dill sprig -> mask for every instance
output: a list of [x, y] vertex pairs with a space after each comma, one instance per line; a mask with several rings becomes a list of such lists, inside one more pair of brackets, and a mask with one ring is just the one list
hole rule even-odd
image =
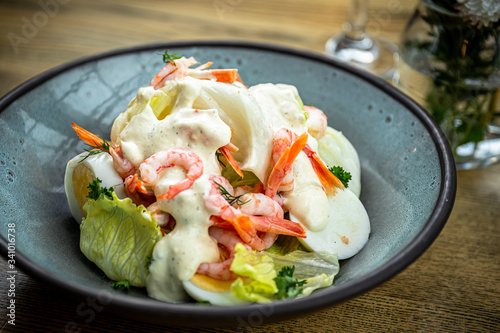
[[216, 182], [215, 183], [220, 193], [224, 198], [230, 205], [234, 205], [235, 204], [241, 206], [252, 200], [250, 199], [244, 202], [242, 201], [241, 197], [247, 193], [242, 194], [238, 196], [235, 196], [231, 194], [220, 184]]
[[106, 152], [109, 153], [110, 146], [109, 143], [103, 140], [101, 144], [94, 142], [94, 146], [87, 143], [85, 144], [89, 147], [83, 150], [88, 153], [82, 160], [80, 160], [79, 163], [82, 162], [89, 157], [95, 155]]

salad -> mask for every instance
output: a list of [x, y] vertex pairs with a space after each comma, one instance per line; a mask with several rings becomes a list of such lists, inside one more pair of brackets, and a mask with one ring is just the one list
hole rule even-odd
[[89, 148], [68, 162], [65, 177], [65, 189], [71, 213], [80, 224], [80, 249], [88, 259], [96, 264], [116, 286], [146, 287], [149, 297], [168, 302], [185, 302], [191, 299], [216, 305], [244, 304], [307, 296], [314, 290], [331, 285], [339, 269], [338, 261], [355, 255], [367, 242], [370, 231], [369, 218], [359, 198], [361, 188], [359, 159], [356, 151], [342, 133], [327, 125], [327, 117], [319, 108], [303, 104], [296, 88], [290, 85], [265, 83], [247, 87], [236, 69], [210, 69], [211, 63], [200, 64], [192, 57], [188, 58], [167, 52], [163, 54], [165, 65], [147, 87], [140, 88], [125, 110], [114, 121], [108, 141], [73, 123], [72, 127]]

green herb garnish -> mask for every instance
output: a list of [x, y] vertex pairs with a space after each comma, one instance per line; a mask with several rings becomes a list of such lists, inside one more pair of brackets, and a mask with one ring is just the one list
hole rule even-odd
[[182, 57], [176, 55], [180, 53], [180, 51], [172, 54], [168, 54], [169, 50], [168, 48], [164, 53], [158, 53], [158, 55], [162, 55], [163, 57], [163, 62], [166, 63], [171, 62], [175, 65], [176, 65], [174, 61], [174, 60], [179, 59]]
[[118, 289], [128, 290], [127, 291], [130, 289], [130, 284], [128, 280], [124, 280], [122, 281], [118, 281], [113, 283], [112, 286], [113, 288]]
[[214, 183], [217, 184], [217, 188], [226, 201], [231, 205], [235, 204], [241, 206], [252, 200], [250, 199], [244, 202], [240, 198], [247, 193], [242, 194], [238, 196], [235, 196], [231, 194], [220, 184], [216, 182]]
[[277, 275], [274, 280], [278, 289], [276, 295], [279, 299], [294, 298], [299, 295], [303, 292], [303, 288], [300, 288], [308, 281], [304, 280], [299, 281], [293, 277], [295, 266], [284, 266]]
[[106, 195], [109, 199], [113, 199], [112, 193], [114, 192], [113, 188], [111, 186], [110, 188], [102, 187], [101, 188], [99, 184], [103, 182], [98, 177], [91, 182], [87, 188], [89, 191], [87, 198], [94, 199], [92, 200], [97, 200], [100, 196], [102, 194]]
[[94, 145], [87, 144], [88, 148], [84, 150], [88, 153], [83, 159], [78, 162], [82, 162], [89, 157], [95, 155], [106, 152], [107, 153], [109, 153], [110, 146], [107, 142], [103, 140], [104, 141], [100, 144], [96, 144], [98, 143], [94, 142]]
[[348, 183], [352, 178], [351, 173], [347, 172], [340, 166], [332, 166], [327, 169], [341, 181], [345, 188], [348, 188]]

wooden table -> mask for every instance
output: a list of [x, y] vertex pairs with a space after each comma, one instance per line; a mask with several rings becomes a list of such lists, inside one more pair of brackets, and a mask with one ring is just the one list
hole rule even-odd
[[[162, 41], [202, 39], [238, 39], [271, 42], [322, 53], [326, 41], [333, 33], [339, 31], [347, 15], [348, 1], [334, 0], [299, 1], [295, 0], [268, 1], [260, 0], [186, 0], [179, 2], [160, 0], [152, 1], [84, 0], [1, 0], [0, 5], [0, 96], [22, 82], [50, 68], [81, 57], [117, 48]], [[405, 270], [386, 283], [360, 296], [333, 307], [297, 319], [245, 330], [259, 332], [483, 332], [500, 331], [500, 184], [500, 164], [484, 169], [458, 172], [458, 190], [454, 209], [445, 228], [427, 252]], [[60, 296], [60, 292], [22, 273], [18, 275], [16, 301], [16, 327], [6, 324], [6, 262], [3, 257], [0, 262], [0, 332], [63, 332], [67, 331], [98, 332], [148, 332], [201, 331], [193, 329], [182, 330], [133, 321], [102, 311], [88, 323], [76, 312], [81, 301]], [[403, 27], [413, 11], [416, 1], [379, 0], [371, 2], [368, 28], [391, 41], [397, 41]], [[203, 333], [223, 330], [203, 329]]]

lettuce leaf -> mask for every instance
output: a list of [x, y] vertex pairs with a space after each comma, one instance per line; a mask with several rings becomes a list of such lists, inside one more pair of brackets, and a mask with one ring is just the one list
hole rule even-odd
[[285, 255], [296, 250], [308, 251], [302, 244], [297, 237], [284, 235], [279, 235], [279, 236], [270, 248], [265, 251], [268, 253], [273, 253], [281, 255]]
[[300, 250], [294, 250], [285, 254], [280, 253], [276, 251], [269, 252], [269, 249], [266, 254], [272, 258], [276, 272], [280, 270], [284, 267], [295, 267], [293, 278], [300, 280], [307, 280], [306, 284], [302, 286], [302, 292], [298, 297], [308, 296], [313, 291], [317, 289], [329, 286], [333, 283], [333, 280], [339, 269], [338, 257], [336, 253], [320, 252], [311, 252]]
[[102, 194], [97, 200], [88, 200], [83, 208], [87, 213], [87, 217], [83, 219], [80, 228], [80, 248], [86, 257], [93, 262], [111, 279], [117, 281], [127, 280], [133, 286], [142, 287], [146, 286], [146, 278], [149, 273], [147, 266], [155, 244], [162, 236], [160, 229], [144, 206], [137, 206], [128, 198], [121, 200], [117, 198], [114, 192], [111, 199]]
[[242, 186], [249, 186], [254, 187], [260, 181], [255, 174], [249, 171], [243, 170], [243, 178], [239, 176], [231, 165], [227, 162], [221, 173], [221, 175], [229, 181], [234, 188]]
[[274, 279], [277, 275], [271, 258], [265, 254], [246, 249], [245, 246], [240, 243], [235, 246], [236, 253], [230, 268], [233, 272], [245, 278], [238, 277], [231, 286], [231, 294], [239, 298], [260, 303], [267, 303], [273, 300], [278, 290]]

